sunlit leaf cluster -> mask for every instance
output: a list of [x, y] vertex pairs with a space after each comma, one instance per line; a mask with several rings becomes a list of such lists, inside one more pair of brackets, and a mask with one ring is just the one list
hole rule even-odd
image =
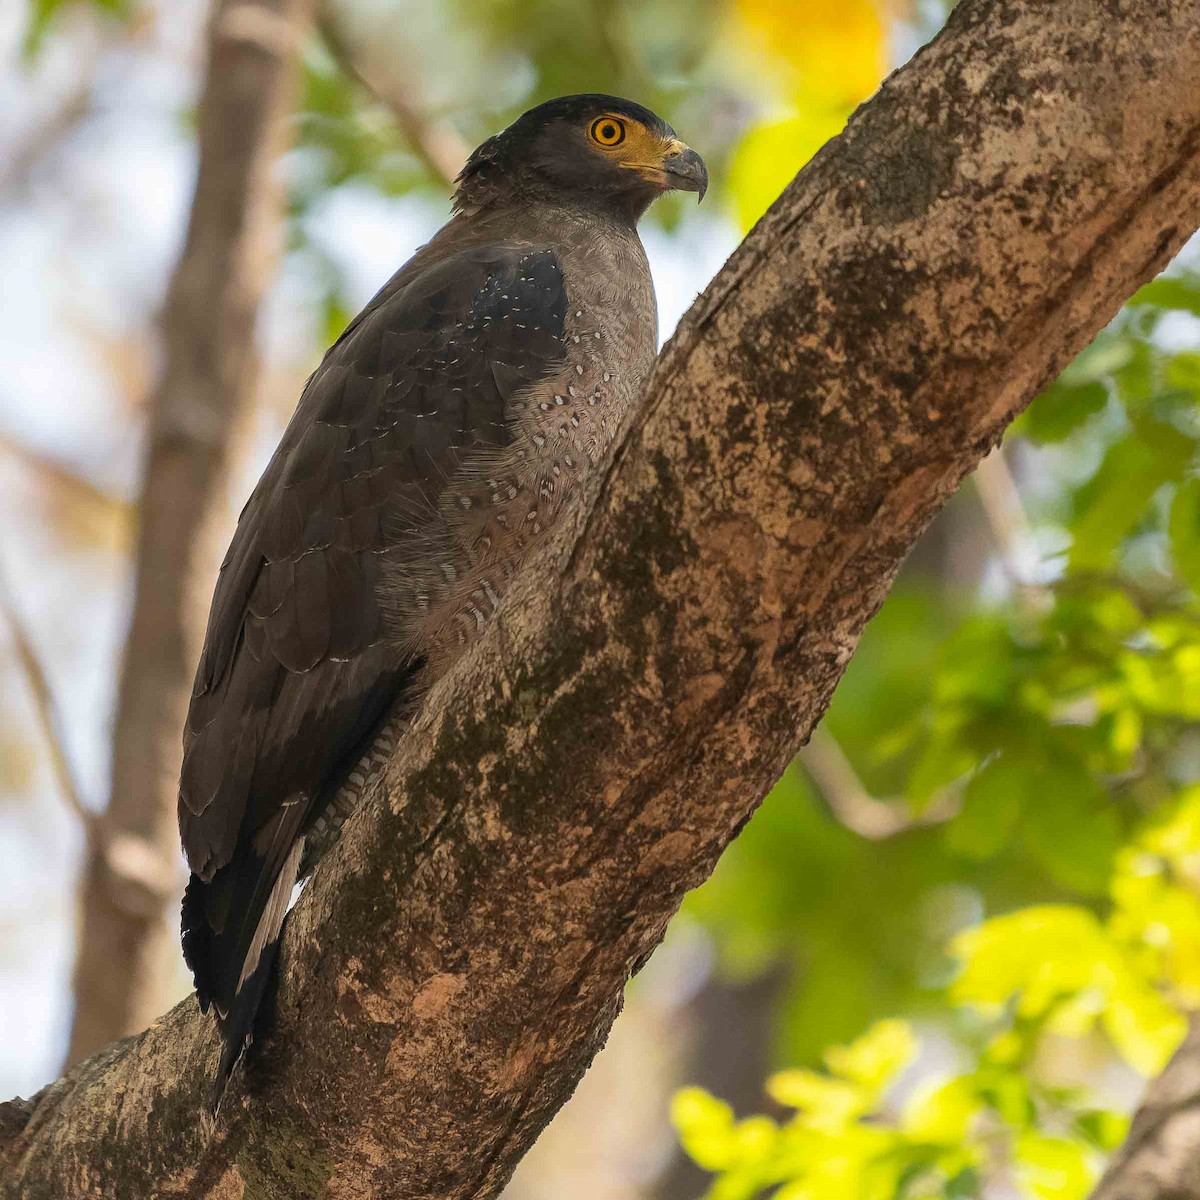
[[999, 1054], [983, 1054], [974, 1070], [896, 1097], [897, 1085], [917, 1054], [918, 1043], [909, 1024], [885, 1019], [849, 1045], [829, 1049], [822, 1070], [786, 1070], [768, 1080], [766, 1089], [781, 1111], [780, 1117], [756, 1116], [737, 1121], [727, 1106], [697, 1088], [678, 1093], [672, 1113], [684, 1145], [700, 1164], [719, 1176], [709, 1194], [712, 1200], [749, 1200], [769, 1192], [778, 1200], [837, 1200], [849, 1196], [871, 1200], [964, 1200], [982, 1196], [998, 1156], [1028, 1196], [1068, 1200], [1087, 1194], [1099, 1156], [1116, 1145], [1126, 1128], [1119, 1118], [1081, 1106], [1069, 1090], [1032, 1087], [1012, 1061]]
[[746, 133], [733, 158], [731, 185], [739, 219], [746, 229], [761, 216], [805, 162], [828, 140], [840, 132], [854, 107], [874, 92], [889, 65], [890, 41], [886, 7], [875, 0], [812, 0], [800, 14], [796, 6], [768, 0], [737, 0], [734, 28], [745, 52], [767, 67], [773, 113]]

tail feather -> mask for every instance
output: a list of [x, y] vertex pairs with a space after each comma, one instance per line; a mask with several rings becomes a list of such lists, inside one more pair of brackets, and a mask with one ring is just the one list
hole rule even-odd
[[237, 1064], [251, 1042], [261, 1003], [278, 957], [279, 941], [277, 937], [267, 943], [255, 966], [237, 992], [231, 1008], [223, 1018], [219, 1013], [217, 1019], [222, 1038], [222, 1052], [210, 1092], [210, 1107], [214, 1113], [218, 1110], [228, 1083]]
[[211, 1100], [215, 1111], [230, 1076], [252, 1036], [255, 1020], [277, 956], [280, 936], [304, 847], [303, 836], [288, 843], [279, 829], [265, 858], [251, 851], [238, 855], [206, 881], [193, 873], [185, 892], [182, 913], [184, 955], [193, 973], [202, 1012], [213, 1007], [224, 1045]]

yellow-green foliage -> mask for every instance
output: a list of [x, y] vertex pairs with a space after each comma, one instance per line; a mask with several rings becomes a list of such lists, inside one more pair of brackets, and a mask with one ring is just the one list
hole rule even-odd
[[1039, 1080], [1036, 1056], [1046, 1037], [1080, 1039], [1100, 1028], [1130, 1065], [1147, 1076], [1160, 1070], [1185, 1033], [1185, 1009], [1196, 1001], [1200, 980], [1200, 901], [1195, 884], [1200, 865], [1200, 788], [1189, 788], [1118, 854], [1106, 917], [1078, 905], [1035, 905], [987, 920], [952, 940], [962, 970], [948, 990], [949, 1003], [974, 1010], [986, 1020], [970, 1070], [925, 1083], [898, 1103], [889, 1101], [897, 1080], [917, 1055], [918, 1037], [908, 1021], [882, 1019], [852, 1044], [826, 1049], [823, 1069], [789, 1069], [767, 1079], [766, 1093], [793, 1114], [782, 1121], [759, 1115], [738, 1121], [728, 1106], [695, 1087], [677, 1093], [672, 1114], [683, 1145], [698, 1164], [717, 1175], [712, 1200], [750, 1200], [770, 1189], [777, 1200], [821, 1200], [852, 1196], [866, 1200], [977, 1195], [984, 1180], [1010, 1164], [1026, 1195], [1056, 1200], [1086, 1197], [1105, 1151], [1117, 1144], [1126, 1127], [1124, 1115], [1090, 1106], [1083, 1091]]

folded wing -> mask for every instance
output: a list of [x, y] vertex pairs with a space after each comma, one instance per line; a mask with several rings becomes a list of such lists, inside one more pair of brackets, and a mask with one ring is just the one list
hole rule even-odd
[[513, 436], [505, 409], [505, 378], [534, 381], [562, 364], [566, 298], [560, 266], [552, 251], [508, 242], [416, 258], [396, 275], [333, 346], [309, 382], [287, 431], [241, 516], [217, 583], [184, 736], [179, 815], [182, 840], [192, 874], [183, 905], [183, 944], [202, 1008], [215, 1007], [227, 1045], [218, 1090], [249, 1036], [293, 885], [304, 832], [369, 743], [377, 727], [420, 670], [419, 648], [405, 647], [404, 632], [386, 627], [378, 587], [389, 553], [411, 553], [421, 521], [436, 521], [441, 493], [479, 457], [504, 446]]

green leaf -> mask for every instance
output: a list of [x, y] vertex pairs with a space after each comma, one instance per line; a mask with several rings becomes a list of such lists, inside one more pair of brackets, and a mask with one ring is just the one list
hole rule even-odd
[[1070, 565], [1077, 570], [1106, 570], [1113, 553], [1143, 518], [1150, 500], [1163, 484], [1179, 477], [1194, 453], [1194, 441], [1169, 424], [1147, 419], [1138, 421], [1131, 433], [1110, 447], [1097, 471], [1076, 497], [1076, 516], [1072, 523], [1073, 543], [1070, 553]]
[[986, 764], [971, 780], [964, 791], [962, 809], [946, 829], [945, 838], [947, 847], [954, 853], [968, 859], [985, 860], [1000, 852], [1009, 842], [1031, 784], [1029, 765], [1012, 755], [1003, 755]]
[[1105, 1109], [1091, 1109], [1080, 1113], [1076, 1118], [1075, 1123], [1080, 1132], [1091, 1142], [1100, 1149], [1107, 1152], [1113, 1151], [1120, 1145], [1127, 1135], [1130, 1122], [1128, 1116]]
[[1022, 830], [1025, 842], [1030, 851], [1058, 883], [1084, 895], [1102, 895], [1106, 890], [1115, 855], [1120, 845], [1120, 827], [1108, 793], [1083, 767], [1054, 766], [1029, 779], [1032, 786], [1026, 797]]
[[822, 1127], [837, 1128], [848, 1124], [871, 1109], [874, 1097], [867, 1094], [863, 1088], [845, 1079], [835, 1078], [807, 1069], [795, 1068], [772, 1075], [767, 1082], [767, 1092], [777, 1103], [804, 1113], [817, 1120]]
[[1013, 427], [1013, 431], [1026, 436], [1039, 444], [1061, 442], [1104, 408], [1109, 398], [1109, 383], [1133, 363], [1138, 353], [1138, 344], [1127, 332], [1106, 329], [1064, 369], [1055, 382], [1038, 397]]
[[963, 961], [963, 971], [950, 990], [954, 1000], [985, 1007], [999, 1007], [1019, 995], [1019, 1015], [1031, 1019], [1043, 1017], [1056, 1002], [1095, 986], [1109, 977], [1110, 946], [1095, 915], [1079, 906], [1041, 905], [989, 919], [977, 927], [958, 935], [951, 944], [952, 952]]
[[1174, 355], [1168, 360], [1165, 375], [1168, 386], [1191, 394], [1194, 399], [1200, 396], [1200, 353], [1185, 351]]
[[916, 1052], [916, 1040], [907, 1022], [893, 1019], [879, 1021], [860, 1037], [848, 1045], [831, 1047], [825, 1054], [826, 1063], [833, 1073], [862, 1087], [874, 1096], [879, 1096], [896, 1075], [911, 1061]]
[[[1170, 646], [1167, 652], [1149, 653], [1138, 647], [1119, 654], [1116, 661], [1130, 696], [1151, 713], [1163, 716], [1178, 716], [1190, 720], [1200, 720], [1200, 645], [1190, 637]], [[1161, 622], [1155, 626], [1154, 633], [1159, 634]]]
[[975, 1200], [983, 1194], [983, 1182], [977, 1168], [969, 1167], [957, 1173], [947, 1181], [943, 1192], [944, 1200]]
[[349, 325], [353, 315], [343, 302], [341, 297], [336, 291], [330, 290], [324, 297], [323, 306], [323, 336], [325, 344], [331, 344], [337, 340]]
[[955, 1077], [933, 1088], [920, 1091], [906, 1106], [903, 1115], [904, 1129], [910, 1136], [919, 1140], [951, 1144], [962, 1143], [967, 1140], [971, 1125], [981, 1110], [982, 1104], [972, 1076]]
[[1101, 382], [1126, 367], [1135, 356], [1135, 343], [1128, 334], [1107, 329], [1095, 338], [1061, 373], [1057, 382], [1067, 388], [1078, 388], [1091, 383]]
[[1200, 276], [1190, 273], [1161, 277], [1142, 287], [1128, 302], [1132, 307], [1151, 306], [1185, 312], [1200, 317]]
[[30, 6], [29, 18], [22, 44], [22, 54], [28, 60], [37, 54], [58, 10], [71, 0], [33, 0]]
[[1108, 399], [1108, 390], [1102, 382], [1092, 382], [1073, 387], [1060, 383], [1054, 385], [1036, 399], [1014, 430], [1039, 444], [1060, 443], [1104, 408]]
[[1044, 1200], [1084, 1200], [1094, 1181], [1094, 1174], [1088, 1163], [1082, 1146], [1077, 1142], [1027, 1131], [1019, 1136], [1014, 1147], [1014, 1152], [1019, 1178], [1028, 1195]]
[[22, 55], [27, 61], [38, 53], [51, 26], [60, 12], [68, 7], [86, 5], [117, 17], [127, 16], [129, 9], [128, 0], [32, 0], [28, 21], [22, 43]]
[[682, 1146], [698, 1165], [710, 1171], [724, 1170], [733, 1163], [734, 1141], [734, 1121], [732, 1109], [699, 1087], [688, 1087], [677, 1092], [672, 1099], [670, 1114], [671, 1120], [679, 1135]]
[[969, 772], [977, 760], [970, 747], [963, 744], [958, 729], [937, 733], [927, 741], [916, 761], [906, 782], [905, 797], [912, 811], [919, 814], [925, 811], [938, 792]]
[[1200, 595], [1200, 478], [1192, 477], [1183, 481], [1178, 487], [1171, 508], [1168, 528], [1171, 548], [1177, 572], [1194, 592]]
[[729, 168], [729, 185], [743, 229], [749, 229], [770, 207], [804, 164], [828, 141], [840, 133], [845, 125], [850, 110], [841, 108], [819, 109], [807, 107], [802, 114], [779, 122], [759, 125], [751, 128], [735, 151]]
[[1113, 1043], [1127, 1061], [1148, 1078], [1158, 1074], [1181, 1043], [1187, 1031], [1187, 1020], [1181, 1012], [1170, 1004], [1147, 980], [1128, 969], [1115, 971], [1108, 1001], [1102, 1015], [1104, 1027]]

